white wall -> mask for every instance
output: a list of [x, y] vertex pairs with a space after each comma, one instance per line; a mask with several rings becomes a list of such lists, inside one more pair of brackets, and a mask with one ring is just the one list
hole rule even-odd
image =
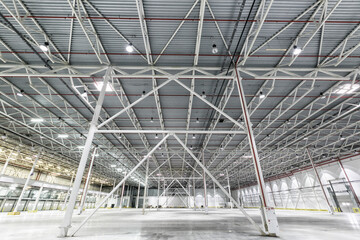
[[[272, 206], [279, 208], [313, 209], [318, 209], [327, 210], [327, 204], [319, 183], [313, 169], [297, 172], [290, 176], [271, 181], [266, 183], [266, 189], [268, 193], [268, 200]], [[318, 172], [325, 189], [326, 194], [332, 205], [334, 205], [327, 188], [330, 187], [329, 180], [335, 180], [338, 184], [333, 184], [335, 191], [342, 191], [336, 194], [343, 211], [351, 212], [353, 207], [358, 207], [353, 204], [348, 193], [343, 190], [346, 190], [345, 185], [342, 181], [349, 185], [341, 168], [338, 162], [334, 162], [329, 164], [317, 167]], [[356, 156], [341, 161], [349, 179], [358, 198], [360, 198], [360, 156]], [[258, 186], [252, 186], [250, 187], [242, 188], [241, 191], [242, 198], [245, 207], [254, 207], [260, 205], [258, 190]], [[236, 196], [240, 194], [239, 189], [232, 192]]]
[[[187, 205], [194, 206], [194, 196], [189, 197], [184, 195], [180, 197], [178, 196], [165, 197], [161, 196], [159, 199], [159, 204], [163, 207], [187, 207]], [[215, 194], [213, 188], [207, 189], [208, 207], [223, 207], [227, 204], [228, 200], [225, 196], [220, 189], [216, 189]], [[205, 206], [204, 189], [196, 189], [195, 194], [195, 202], [197, 207]], [[157, 196], [148, 196], [146, 201], [148, 205], [156, 207], [157, 203]], [[160, 195], [162, 192], [160, 190]], [[193, 194], [193, 191], [190, 192]], [[178, 190], [181, 191], [181, 189]], [[139, 201], [142, 202], [142, 200]]]

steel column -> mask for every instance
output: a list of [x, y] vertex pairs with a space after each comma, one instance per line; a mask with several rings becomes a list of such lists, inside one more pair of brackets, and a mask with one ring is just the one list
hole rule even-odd
[[120, 211], [122, 208], [123, 202], [123, 198], [125, 187], [125, 180], [122, 186], [122, 188], [120, 200]]
[[[228, 170], [226, 169], [227, 178], [228, 190], [230, 197], [231, 195], [231, 190], [229, 178]], [[231, 209], [233, 209], [232, 202], [231, 204], [231, 199], [229, 199], [229, 201]]]
[[343, 173], [347, 180], [353, 193], [358, 206], [359, 208], [360, 206], [360, 202], [352, 185], [350, 180], [340, 159], [339, 158], [338, 162], [343, 172]]
[[41, 194], [44, 186], [44, 183], [43, 183], [40, 188], [37, 194], [36, 200], [35, 201], [32, 211], [36, 211], [37, 210], [37, 206], [40, 199]]
[[20, 205], [24, 194], [27, 189], [30, 179], [34, 172], [35, 168], [36, 165], [39, 159], [42, 152], [42, 148], [41, 147], [37, 154], [32, 167], [29, 173], [23, 188], [21, 193], [19, 197], [16, 205], [13, 211], [14, 212], [18, 212], [18, 209]]
[[10, 153], [7, 158], [5, 163], [3, 167], [0, 175], [4, 175], [9, 162], [12, 154], [13, 152], [13, 150], [11, 150]]
[[139, 202], [140, 188], [140, 181], [139, 181], [137, 194], [136, 203], [136, 210], [138, 207]]
[[145, 184], [143, 199], [143, 204], [142, 213], [144, 216], [145, 212], [146, 199], [148, 188], [148, 181], [149, 165], [149, 159], [147, 160], [146, 169]]
[[106, 72], [104, 79], [102, 88], [100, 92], [100, 95], [97, 102], [92, 120], [90, 126], [88, 134], [77, 172], [71, 194], [68, 206], [66, 210], [64, 218], [60, 227], [59, 237], [65, 237], [68, 235], [68, 231], [71, 226], [72, 216], [81, 183], [85, 168], [88, 157], [94, 136], [94, 134], [97, 129], [97, 124], [102, 106], [104, 100], [106, 88], [107, 87], [112, 69], [109, 67]]
[[325, 191], [324, 187], [322, 183], [319, 175], [317, 170], [315, 166], [309, 150], [310, 149], [306, 148], [306, 151], [310, 160], [312, 166], [316, 176], [318, 180], [323, 193], [323, 194], [328, 206], [328, 209], [329, 213], [334, 214], [333, 207], [332, 207], [328, 198]]
[[261, 209], [262, 213], [262, 222], [265, 232], [270, 231], [269, 224], [275, 223], [271, 227], [271, 232], [268, 233], [271, 235], [277, 235], [278, 232], [277, 219], [274, 212], [273, 215], [273, 221], [269, 221], [268, 217], [268, 211], [275, 211], [270, 206], [269, 208], [266, 193], [265, 182], [263, 176], [261, 167], [254, 135], [253, 133], [252, 124], [250, 120], [250, 116], [248, 110], [242, 83], [240, 79], [239, 73], [237, 69], [237, 65], [235, 65], [235, 78], [238, 88], [239, 96], [245, 124], [250, 148], [252, 156], [255, 169], [255, 172], [260, 191], [260, 195], [262, 203]]
[[95, 148], [93, 152], [92, 157], [90, 164], [86, 181], [83, 191], [82, 197], [80, 203], [79, 210], [78, 214], [80, 215], [83, 211], [84, 206], [86, 199], [88, 189], [90, 181], [92, 170], [93, 164], [95, 159], [96, 151], [97, 153], [97, 148]]
[[[66, 194], [62, 208], [63, 211], [66, 207], [67, 202], [70, 194], [71, 187], [73, 183], [74, 178], [74, 174], [73, 172], [72, 176], [69, 186], [68, 190]], [[101, 193], [101, 190], [100, 191]]]
[[[204, 192], [204, 202], [205, 214], [208, 214], [208, 202], [207, 193], [206, 178], [205, 171], [203, 171], [203, 176]], [[204, 152], [204, 150], [202, 153], [202, 160], [205, 167]]]

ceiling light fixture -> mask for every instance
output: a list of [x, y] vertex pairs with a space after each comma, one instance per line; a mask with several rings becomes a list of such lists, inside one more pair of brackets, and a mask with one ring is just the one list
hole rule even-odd
[[59, 134], [58, 137], [61, 138], [68, 138], [69, 135], [67, 134]]
[[340, 137], [341, 142], [342, 141], [345, 140], [345, 136], [344, 138], [341, 134]]
[[158, 139], [158, 134], [155, 134], [155, 139]]
[[23, 97], [24, 95], [24, 90], [19, 90], [21, 91], [17, 93], [17, 96]]
[[260, 98], [261, 99], [265, 98], [265, 93], [264, 95], [262, 91], [260, 91], [259, 99]]
[[199, 118], [196, 118], [196, 123], [199, 123]]
[[212, 48], [212, 52], [213, 54], [217, 54], [218, 53], [218, 49], [215, 43], [214, 45], [213, 43]]
[[134, 51], [133, 45], [130, 43], [126, 46], [126, 51], [130, 53]]
[[31, 122], [38, 123], [42, 122], [45, 120], [41, 118], [33, 118], [32, 117]]
[[84, 92], [80, 95], [84, 98], [87, 97], [87, 91], [85, 89]]
[[299, 55], [302, 51], [303, 50], [295, 45], [293, 49], [293, 54], [295, 55]]
[[196, 137], [194, 133], [192, 137], [194, 140]]
[[44, 52], [47, 52], [49, 49], [49, 43], [48, 42], [44, 42], [44, 44], [40, 45], [39, 44], [39, 48]]
[[150, 122], [153, 123], [154, 121], [152, 116]]
[[205, 91], [203, 91], [201, 97], [205, 99], [206, 97]]
[[117, 166], [114, 164], [111, 165], [112, 169], [113, 168]]
[[325, 99], [326, 96], [321, 92], [320, 94], [320, 98], [323, 99]]

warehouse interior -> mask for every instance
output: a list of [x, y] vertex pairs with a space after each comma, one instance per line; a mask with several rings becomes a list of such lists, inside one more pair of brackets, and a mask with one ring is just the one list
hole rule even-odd
[[76, 239], [213, 239], [355, 239], [360, 239], [360, 18], [360, 0], [181, 0], [107, 0], [0, 0], [0, 239], [55, 239], [72, 237]]

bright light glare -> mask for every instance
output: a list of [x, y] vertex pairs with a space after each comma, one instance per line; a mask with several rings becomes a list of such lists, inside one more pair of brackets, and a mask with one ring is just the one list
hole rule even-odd
[[61, 138], [68, 138], [69, 135], [65, 134], [59, 134], [58, 137]]
[[32, 117], [31, 122], [39, 123], [44, 121], [44, 119], [40, 118], [33, 118]]
[[340, 86], [335, 90], [334, 89], [334, 93], [339, 94], [350, 94], [354, 92], [355, 91], [360, 88], [360, 84], [354, 84], [346, 83], [348, 84], [344, 84]]
[[111, 167], [116, 167], [116, 165], [114, 164], [112, 164]]
[[50, 49], [45, 45], [39, 45], [39, 48], [44, 52], [46, 52]]
[[293, 54], [295, 55], [299, 55], [302, 51], [302, 49], [298, 47], [295, 46], [293, 50]]
[[[103, 82], [95, 82], [94, 84], [97, 90], [100, 91], [101, 91], [101, 90], [103, 86]], [[106, 90], [104, 91], [109, 92], [113, 91], [111, 85], [108, 83], [106, 87]]]
[[126, 46], [126, 51], [130, 53], [133, 52], [134, 49], [132, 45], [130, 44]]

